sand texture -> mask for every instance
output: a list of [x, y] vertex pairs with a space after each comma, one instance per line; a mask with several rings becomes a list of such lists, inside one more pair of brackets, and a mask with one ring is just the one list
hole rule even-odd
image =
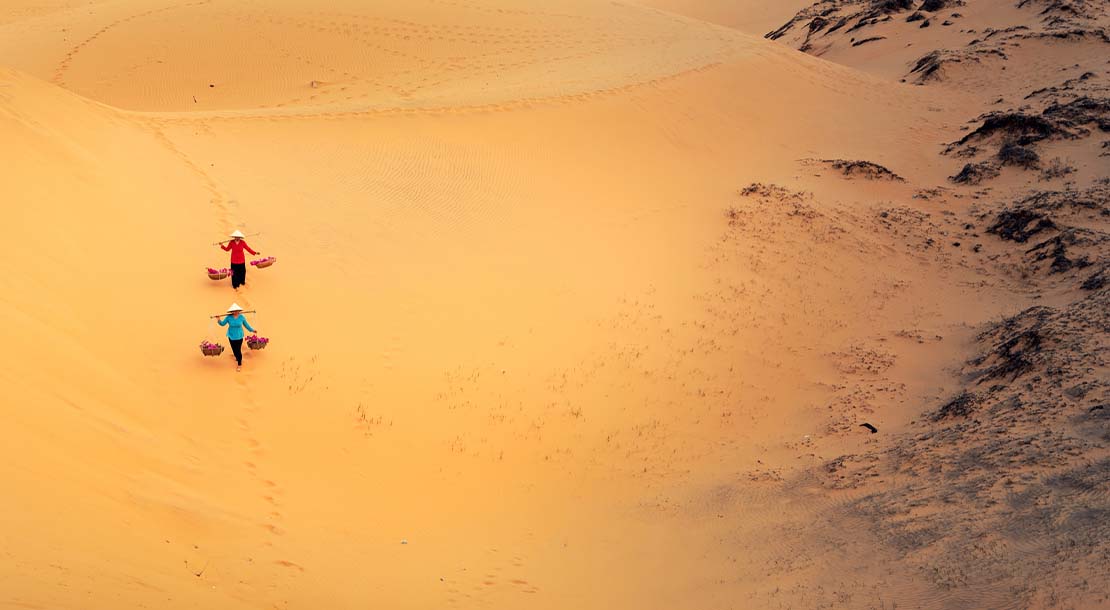
[[[1110, 561], [1110, 286], [1110, 9], [1095, 0], [838, 1], [610, 0], [10, 0], [0, 5], [0, 323], [4, 327], [0, 372], [7, 437], [0, 447], [0, 609], [429, 609], [1107, 608]], [[269, 346], [247, 353], [241, 373], [230, 354], [202, 357], [200, 341], [228, 342], [211, 318], [237, 301]], [[229, 261], [213, 244], [238, 228], [276, 265], [249, 269], [245, 288], [207, 277]]]

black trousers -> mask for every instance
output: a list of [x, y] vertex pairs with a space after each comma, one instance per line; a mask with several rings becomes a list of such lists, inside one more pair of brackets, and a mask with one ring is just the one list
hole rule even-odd
[[246, 281], [246, 263], [232, 263], [231, 268], [232, 272], [231, 276], [233, 288], [237, 288], [241, 285], [245, 285]]
[[238, 366], [242, 364], [243, 357], [242, 352], [243, 339], [239, 339], [237, 340], [229, 340], [234, 355], [237, 361]]

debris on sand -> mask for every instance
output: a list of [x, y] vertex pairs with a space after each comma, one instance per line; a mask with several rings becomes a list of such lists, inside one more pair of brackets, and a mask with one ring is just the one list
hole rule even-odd
[[[753, 183], [739, 191], [741, 197], [753, 199], [762, 206], [772, 207], [790, 217], [798, 217], [808, 220], [815, 219], [823, 215], [812, 205], [812, 194], [804, 191], [794, 191], [778, 185], [758, 183]], [[731, 225], [743, 224], [743, 220], [748, 212], [736, 207], [731, 207], [727, 212]]]
[[804, 231], [815, 240], [824, 243], [843, 239], [848, 230], [845, 216], [839, 213], [826, 202], [820, 205], [816, 204], [812, 192], [798, 191], [773, 184], [754, 183], [738, 191], [739, 197], [725, 212], [733, 238], [759, 227], [766, 231], [766, 226], [776, 226], [784, 223]]
[[757, 197], [782, 200], [790, 199], [799, 200], [807, 200], [812, 198], [812, 194], [802, 191], [794, 191], [778, 185], [773, 184], [753, 183], [748, 186], [740, 190], [740, 195], [747, 197]]

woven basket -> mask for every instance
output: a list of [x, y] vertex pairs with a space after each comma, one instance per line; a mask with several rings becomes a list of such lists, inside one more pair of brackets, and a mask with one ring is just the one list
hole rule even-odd
[[219, 356], [224, 350], [223, 345], [212, 348], [208, 348], [202, 347], [202, 353], [206, 356]]
[[268, 346], [268, 342], [248, 342], [247, 344], [250, 349], [255, 350], [264, 349]]
[[221, 280], [225, 279], [230, 275], [227, 273], [209, 273], [208, 276], [211, 280]]
[[259, 262], [254, 266], [257, 268], [263, 268], [271, 266], [277, 260], [270, 260], [266, 261]]

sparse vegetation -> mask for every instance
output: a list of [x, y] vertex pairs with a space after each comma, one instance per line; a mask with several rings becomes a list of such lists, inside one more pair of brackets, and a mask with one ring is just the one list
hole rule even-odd
[[1055, 157], [1046, 165], [1042, 168], [1040, 178], [1043, 181], [1058, 179], [1074, 173], [1076, 169], [1068, 163], [1064, 161], [1059, 157]]
[[1025, 169], [1035, 169], [1039, 167], [1040, 162], [1040, 158], [1036, 151], [1027, 147], [1012, 143], [1008, 143], [1003, 145], [999, 151], [997, 156], [1002, 165], [1007, 166], [1016, 166]]
[[871, 180], [887, 180], [901, 182], [905, 182], [905, 179], [883, 166], [869, 161], [857, 160], [828, 159], [819, 161], [840, 172], [845, 176], [850, 177], [860, 177]]
[[998, 176], [1000, 173], [999, 167], [995, 164], [988, 162], [981, 162], [979, 163], [967, 163], [958, 174], [948, 179], [954, 183], [968, 185], [978, 185], [984, 181]]
[[958, 395], [946, 403], [931, 416], [933, 421], [940, 421], [946, 419], [957, 417], [967, 417], [978, 403], [979, 399], [977, 395], [968, 391], [963, 391]]

